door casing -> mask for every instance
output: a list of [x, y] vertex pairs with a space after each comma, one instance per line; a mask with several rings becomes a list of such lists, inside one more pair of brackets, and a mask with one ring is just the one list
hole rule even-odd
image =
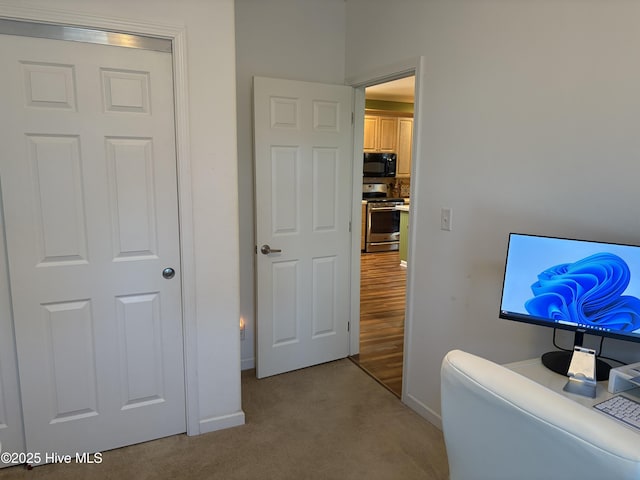
[[[365, 101], [365, 87], [390, 81], [415, 74], [414, 125], [414, 132], [419, 132], [421, 120], [420, 109], [421, 86], [424, 75], [425, 57], [414, 57], [400, 63], [386, 66], [368, 74], [347, 78], [346, 83], [355, 88], [354, 125], [354, 142], [352, 220], [352, 225], [360, 225], [362, 215], [361, 202], [363, 157], [357, 152], [362, 152], [363, 148]], [[411, 337], [414, 318], [411, 299], [413, 296], [415, 272], [411, 255], [407, 262], [407, 284], [406, 293], [403, 365], [402, 402], [427, 418], [431, 417], [422, 404], [411, 396], [409, 382], [410, 378]], [[360, 317], [360, 231], [355, 227], [352, 232], [351, 302], [350, 356], [359, 353]], [[409, 219], [409, 251], [412, 251], [416, 244], [414, 223], [419, 215], [418, 201], [420, 189], [418, 178], [420, 161], [412, 161], [411, 170], [411, 194], [412, 214]], [[420, 135], [413, 134], [412, 158], [420, 159], [421, 147]]]

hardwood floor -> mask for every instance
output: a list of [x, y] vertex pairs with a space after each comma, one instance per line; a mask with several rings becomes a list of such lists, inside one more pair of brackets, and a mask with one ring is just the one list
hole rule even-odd
[[354, 361], [399, 397], [401, 396], [404, 340], [404, 322], [406, 287], [406, 268], [401, 267], [398, 252], [361, 254], [360, 347], [360, 354], [353, 357]]

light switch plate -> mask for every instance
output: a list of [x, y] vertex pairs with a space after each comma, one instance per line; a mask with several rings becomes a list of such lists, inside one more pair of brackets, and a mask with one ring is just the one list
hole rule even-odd
[[442, 208], [441, 211], [441, 227], [440, 225], [441, 230], [447, 231], [451, 231], [452, 210], [449, 208]]

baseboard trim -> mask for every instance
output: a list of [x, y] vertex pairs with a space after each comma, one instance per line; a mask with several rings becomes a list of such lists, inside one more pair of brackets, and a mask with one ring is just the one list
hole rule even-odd
[[410, 394], [407, 394], [403, 400], [406, 405], [417, 413], [431, 423], [440, 430], [442, 430], [442, 420], [441, 415], [430, 408]]
[[224, 429], [244, 425], [245, 423], [245, 415], [243, 411], [240, 411], [232, 414], [200, 420], [199, 424], [200, 430], [199, 434], [202, 434]]
[[255, 368], [255, 359], [256, 358], [253, 357], [249, 358], [241, 359], [241, 371], [253, 369]]

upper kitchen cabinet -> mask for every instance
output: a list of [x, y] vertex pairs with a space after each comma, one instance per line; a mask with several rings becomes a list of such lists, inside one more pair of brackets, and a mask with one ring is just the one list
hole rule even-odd
[[401, 177], [404, 176], [408, 177], [411, 173], [412, 145], [413, 127], [413, 118], [399, 118], [398, 122], [397, 159], [397, 169], [396, 174]]
[[401, 177], [409, 177], [411, 173], [412, 141], [413, 129], [413, 118], [404, 116], [401, 114], [393, 116], [386, 114], [377, 114], [369, 113], [365, 115], [364, 124], [364, 137], [363, 142], [364, 152], [372, 152], [397, 153], [397, 167], [396, 176]]
[[378, 115], [365, 115], [364, 126], [364, 152], [373, 152], [396, 153], [398, 137], [398, 118]]

